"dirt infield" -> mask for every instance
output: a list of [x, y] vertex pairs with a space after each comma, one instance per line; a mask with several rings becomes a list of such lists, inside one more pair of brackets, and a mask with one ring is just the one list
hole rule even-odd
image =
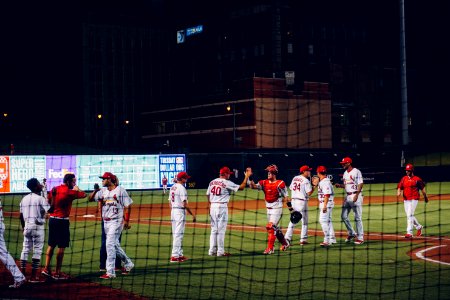
[[[148, 299], [136, 295], [96, 283], [80, 280], [75, 278], [65, 282], [48, 281], [36, 284], [29, 284], [17, 290], [7, 288], [7, 283], [12, 283], [12, 277], [2, 264], [0, 270], [0, 298], [21, 299], [19, 298], [42, 299], [106, 299], [110, 300], [121, 299]], [[414, 259], [421, 259], [428, 262], [446, 265], [450, 265], [450, 239], [446, 237], [416, 237], [412, 239], [406, 239], [402, 236], [392, 234], [374, 233], [367, 233], [365, 237], [367, 241], [374, 240], [396, 241], [425, 244], [427, 246], [406, 253]], [[157, 224], [170, 227], [171, 221], [163, 221], [159, 218], [170, 216], [171, 211], [168, 203], [163, 204], [141, 205], [134, 208], [131, 215], [132, 223], [151, 224]], [[265, 202], [261, 200], [234, 200], [229, 203], [229, 214], [237, 213], [247, 210], [265, 209]], [[95, 212], [97, 208], [93, 205], [85, 208], [73, 208], [71, 220], [76, 221], [85, 221], [88, 214], [99, 220], [99, 216]], [[364, 205], [372, 204], [391, 203], [402, 201], [394, 196], [385, 196], [381, 197], [365, 196]], [[191, 203], [191, 207], [197, 215], [208, 214], [208, 202], [203, 202]], [[229, 230], [240, 231], [253, 231], [264, 232], [265, 228], [253, 226], [237, 225], [228, 225]], [[207, 228], [211, 225], [205, 223], [194, 223], [188, 222], [185, 226]], [[445, 199], [449, 199], [450, 195], [441, 195], [437, 197], [431, 197], [430, 201]], [[310, 230], [309, 235], [323, 235], [321, 231]], [[10, 213], [5, 212], [4, 216], [18, 217], [18, 212]], [[334, 202], [338, 205], [343, 202], [343, 197], [336, 197]], [[337, 237], [345, 237], [347, 232], [336, 232]], [[309, 206], [317, 206], [317, 201], [313, 199], [309, 202]]]

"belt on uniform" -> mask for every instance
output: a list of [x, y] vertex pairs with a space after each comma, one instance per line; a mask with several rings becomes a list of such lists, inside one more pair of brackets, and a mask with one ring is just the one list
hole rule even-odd
[[186, 209], [183, 207], [172, 207], [172, 209]]
[[306, 201], [306, 199], [296, 198], [291, 199], [293, 200], [297, 200]]
[[115, 220], [117, 219], [107, 218], [103, 218], [103, 221], [110, 221]]
[[63, 218], [54, 216], [50, 216], [50, 218], [62, 220], [69, 220], [69, 217], [65, 217]]
[[347, 195], [357, 194], [357, 192], [347, 192]]

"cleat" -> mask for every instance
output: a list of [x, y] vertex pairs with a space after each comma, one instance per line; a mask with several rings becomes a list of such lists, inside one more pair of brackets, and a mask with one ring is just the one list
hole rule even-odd
[[30, 278], [29, 281], [31, 283], [40, 283], [41, 281], [40, 282], [40, 278], [37, 274], [36, 276]]
[[179, 263], [180, 262], [178, 257], [171, 257], [170, 259], [170, 263]]
[[356, 235], [350, 235], [345, 239], [345, 243], [347, 243], [351, 242], [356, 239]]
[[326, 248], [330, 246], [330, 244], [326, 242], [322, 242], [321, 244], [320, 242], [320, 246]]
[[53, 279], [56, 280], [68, 280], [70, 278], [67, 274], [61, 273], [54, 273], [52, 276]]
[[406, 233], [405, 238], [409, 239], [412, 238], [412, 234], [407, 234]]
[[179, 262], [184, 262], [188, 260], [188, 258], [184, 256], [179, 256], [181, 257], [178, 257]]
[[106, 273], [102, 275], [98, 278], [106, 280], [115, 278], [115, 275], [110, 275]]
[[26, 283], [26, 279], [21, 280], [23, 281], [14, 282], [14, 284], [10, 285], [9, 284], [9, 288], [17, 289], [24, 285]]
[[265, 255], [270, 255], [274, 253], [274, 249], [272, 248], [268, 248], [262, 253]]
[[421, 228], [417, 230], [416, 237], [418, 237], [422, 236], [422, 228], [424, 227], [421, 227]]
[[126, 266], [121, 269], [121, 274], [124, 275], [128, 275], [133, 268], [134, 268], [134, 264], [129, 265], [131, 266]]
[[354, 242], [355, 245], [360, 245], [364, 243], [364, 240], [362, 240], [356, 239]]
[[280, 251], [286, 251], [290, 246], [288, 243], [287, 245], [283, 245], [280, 247]]
[[303, 246], [309, 244], [307, 241], [301, 241], [299, 244]]
[[217, 253], [210, 253], [207, 255], [212, 256], [217, 256]]
[[227, 252], [222, 253], [224, 254], [217, 254], [218, 258], [219, 256], [226, 257], [231, 256], [231, 254]]
[[43, 269], [41, 273], [43, 275], [50, 278], [51, 276], [52, 278], [52, 275], [50, 271], [46, 269]]

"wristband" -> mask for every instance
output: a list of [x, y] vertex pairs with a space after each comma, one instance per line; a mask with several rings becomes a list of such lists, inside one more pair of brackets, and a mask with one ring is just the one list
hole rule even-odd
[[291, 201], [287, 201], [287, 206], [290, 208], [292, 208], [292, 204]]
[[125, 213], [125, 221], [128, 222], [129, 222], [130, 218], [129, 213]]

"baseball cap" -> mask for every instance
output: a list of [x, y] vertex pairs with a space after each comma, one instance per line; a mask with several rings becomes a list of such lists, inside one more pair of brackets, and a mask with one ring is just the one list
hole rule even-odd
[[220, 173], [221, 175], [224, 174], [233, 174], [233, 172], [227, 167], [225, 166], [220, 169]]
[[324, 166], [318, 166], [316, 171], [319, 173], [326, 173], [327, 171], [326, 167]]
[[116, 178], [115, 175], [110, 172], [106, 172], [101, 176], [99, 176], [99, 178], [104, 179], [112, 179]]
[[177, 180], [186, 179], [188, 179], [192, 177], [190, 176], [185, 172], [179, 172], [177, 175]]
[[304, 166], [300, 167], [300, 172], [302, 173], [306, 171], [310, 171], [313, 169], [311, 168], [307, 165], [302, 165]]
[[414, 170], [414, 166], [412, 164], [408, 164], [405, 166], [405, 170], [408, 171], [413, 171]]
[[352, 159], [349, 157], [345, 157], [341, 160], [340, 164], [344, 164], [349, 163], [351, 164], [352, 163]]

